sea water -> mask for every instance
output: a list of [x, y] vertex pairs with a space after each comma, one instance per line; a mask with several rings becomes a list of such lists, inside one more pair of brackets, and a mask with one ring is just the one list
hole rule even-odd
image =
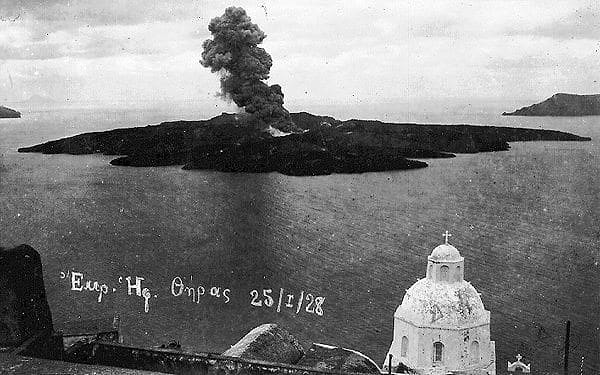
[[[184, 171], [179, 166], [152, 168], [114, 167], [109, 156], [18, 154], [17, 148], [84, 132], [160, 123], [169, 120], [206, 118], [216, 113], [176, 107], [149, 110], [51, 109], [25, 112], [22, 119], [0, 119], [0, 244], [6, 247], [26, 242], [40, 252], [44, 268], [45, 286], [57, 330], [70, 321], [119, 316], [125, 344], [155, 346], [177, 340], [188, 350], [222, 352], [259, 323], [280, 323], [307, 345], [314, 341], [357, 349], [381, 364], [392, 340], [393, 314], [408, 287], [425, 275], [427, 256], [442, 240], [445, 229], [451, 233], [450, 241], [465, 258], [465, 278], [475, 286], [491, 316], [491, 335], [496, 345], [499, 372], [519, 352], [536, 372], [561, 370], [565, 322], [571, 320], [571, 370], [576, 374], [583, 356], [585, 374], [599, 371], [600, 276], [600, 117], [562, 118], [501, 117], [495, 109], [451, 112], [409, 112], [380, 110], [361, 116], [399, 122], [456, 123], [528, 127], [561, 130], [592, 137], [592, 142], [515, 142], [509, 151], [463, 155], [450, 159], [430, 159], [428, 168], [416, 170], [296, 178], [279, 174], [231, 174], [209, 171]], [[321, 113], [343, 118], [362, 117], [342, 107], [321, 108]]]

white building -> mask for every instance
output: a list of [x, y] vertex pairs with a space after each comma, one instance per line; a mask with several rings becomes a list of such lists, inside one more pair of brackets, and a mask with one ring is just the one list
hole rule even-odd
[[394, 328], [393, 339], [384, 366], [387, 371], [389, 355], [392, 355], [392, 369], [396, 369], [400, 362], [406, 366], [423, 374], [443, 374], [450, 373], [495, 375], [496, 362], [494, 341], [490, 341], [490, 312], [486, 310], [476, 289], [468, 282], [464, 280], [464, 259], [455, 247], [448, 243], [448, 235], [446, 231], [446, 243], [436, 247], [428, 258], [426, 278], [421, 279], [408, 289], [401, 304], [394, 313]]

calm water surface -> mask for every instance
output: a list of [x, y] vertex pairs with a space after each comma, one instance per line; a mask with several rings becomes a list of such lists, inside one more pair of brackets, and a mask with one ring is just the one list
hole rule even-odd
[[[529, 118], [503, 117], [483, 112], [439, 114], [431, 113], [387, 114], [385, 120], [439, 123], [467, 123], [557, 129], [593, 137], [593, 142], [545, 142], [511, 143], [511, 151], [458, 156], [454, 159], [428, 160], [429, 167], [421, 170], [312, 177], [291, 177], [278, 174], [228, 174], [206, 171], [183, 171], [179, 167], [133, 168], [109, 166], [110, 156], [16, 154], [16, 148], [83, 132], [150, 124], [167, 120], [206, 118], [200, 111], [166, 109], [150, 111], [51, 110], [25, 113], [23, 119], [0, 120], [0, 243], [4, 246], [28, 243], [41, 253], [49, 302], [58, 329], [67, 321], [117, 315], [121, 318], [126, 343], [150, 346], [177, 340], [188, 349], [222, 352], [256, 325], [268, 322], [281, 323], [305, 343], [322, 342], [358, 349], [381, 363], [392, 339], [393, 313], [408, 287], [425, 274], [426, 257], [442, 240], [444, 230], [452, 232], [451, 241], [466, 259], [465, 277], [477, 288], [487, 309], [491, 311], [491, 335], [496, 340], [498, 371], [519, 352], [538, 372], [560, 372], [565, 320], [572, 320], [571, 356], [573, 373], [577, 373], [583, 355], [585, 374], [599, 373], [600, 266], [600, 117], [570, 118]], [[69, 280], [60, 272], [82, 272], [86, 280], [98, 280], [110, 288], [98, 303], [98, 293], [71, 291]], [[288, 293], [296, 303], [301, 293], [325, 298], [320, 315], [286, 303]], [[148, 312], [144, 311], [144, 297], [127, 296], [126, 277], [144, 277], [143, 286], [149, 288]], [[272, 289], [273, 307], [252, 305], [252, 289], [262, 295], [264, 289]], [[181, 284], [206, 291], [201, 297], [177, 296]], [[281, 288], [284, 302], [277, 308]]]

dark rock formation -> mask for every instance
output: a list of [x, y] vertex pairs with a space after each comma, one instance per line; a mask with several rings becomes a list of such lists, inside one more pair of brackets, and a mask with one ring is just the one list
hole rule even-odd
[[368, 357], [357, 351], [321, 344], [313, 344], [298, 365], [302, 366], [311, 367], [325, 371], [346, 373], [350, 372], [380, 374], [380, 370], [376, 364]]
[[[321, 175], [335, 173], [355, 173], [396, 169], [407, 169], [425, 167], [426, 163], [406, 159], [406, 150], [402, 150], [395, 147], [390, 148], [375, 144], [370, 145], [341, 138], [339, 132], [326, 128], [313, 130], [302, 134], [294, 134], [282, 137], [254, 140], [218, 148], [194, 147], [183, 169], [211, 169], [229, 172], [271, 172], [276, 171], [289, 175]], [[121, 160], [117, 159], [112, 164], [120, 164]]]
[[21, 113], [15, 110], [2, 106], [0, 106], [0, 118], [19, 118], [21, 117]]
[[114, 165], [143, 167], [148, 166], [183, 165], [185, 169], [208, 169], [229, 172], [278, 172], [289, 175], [322, 175], [334, 173], [353, 173], [420, 168], [428, 166], [425, 162], [410, 159], [454, 157], [453, 153], [471, 153], [509, 150], [508, 142], [540, 140], [583, 141], [590, 139], [559, 131], [500, 127], [460, 125], [429, 125], [385, 123], [378, 121], [356, 120], [341, 121], [325, 116], [318, 116], [303, 112], [290, 114], [293, 122], [305, 131], [300, 134], [293, 134], [283, 137], [275, 137], [266, 132], [260, 132], [247, 124], [248, 115], [223, 114], [207, 121], [183, 121], [163, 123], [159, 125], [82, 134], [30, 147], [19, 148], [19, 152], [38, 152], [47, 153], [125, 155], [110, 162]]
[[228, 350], [223, 353], [224, 356], [236, 357], [245, 359], [249, 359], [288, 364], [294, 364], [298, 362], [304, 354], [304, 350], [300, 343], [288, 332], [275, 324], [264, 324], [253, 329]]
[[505, 112], [501, 115], [510, 116], [579, 116], [600, 115], [600, 94], [592, 95], [582, 95], [561, 93], [557, 93], [544, 101], [527, 107], [522, 108], [510, 113]]
[[52, 317], [46, 297], [40, 256], [34, 249], [27, 245], [21, 245], [15, 248], [9, 249], [0, 248], [0, 345], [6, 345], [13, 346], [18, 345], [38, 332], [52, 330]]

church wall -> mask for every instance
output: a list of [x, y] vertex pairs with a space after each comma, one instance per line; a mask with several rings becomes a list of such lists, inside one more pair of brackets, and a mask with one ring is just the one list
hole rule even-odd
[[[457, 330], [434, 328], [417, 327], [401, 319], [396, 318], [394, 326], [394, 336], [383, 366], [387, 366], [389, 353], [393, 355], [392, 364], [394, 368], [400, 361], [411, 368], [428, 368], [433, 366], [434, 343], [439, 341], [444, 345], [443, 356], [443, 362], [437, 365], [442, 365], [449, 369], [462, 369], [482, 367], [495, 360], [495, 355], [493, 345], [490, 341], [489, 325], [483, 325], [467, 329]], [[475, 361], [471, 354], [471, 346], [473, 341], [477, 341], [479, 349], [479, 359]], [[407, 336], [409, 344], [406, 357], [402, 356], [402, 336]]]
[[420, 336], [420, 331], [416, 326], [409, 325], [408, 330], [411, 336], [409, 337], [410, 343], [408, 353], [408, 361], [410, 365], [414, 367], [418, 367], [419, 349], [419, 343], [421, 340]]
[[[460, 330], [453, 330], [429, 328], [421, 328], [416, 335], [419, 341], [414, 348], [417, 349], [415, 367], [420, 368], [425, 368], [437, 365], [444, 366], [449, 369], [458, 369], [477, 368], [489, 363], [491, 359], [490, 354], [491, 344], [490, 346], [489, 326], [483, 326]], [[434, 342], [440, 342], [444, 345], [443, 352], [443, 362], [433, 364], [434, 348]], [[479, 360], [473, 361], [471, 354], [471, 346], [473, 341], [479, 342]]]
[[[401, 362], [410, 367], [416, 367], [418, 364], [418, 346], [419, 338], [418, 340], [419, 329], [404, 321], [399, 319], [395, 319], [393, 340], [385, 360], [384, 367], [388, 365], [388, 360], [389, 354], [393, 354], [392, 365], [395, 367]], [[402, 337], [404, 336], [408, 337], [408, 346], [406, 356], [402, 356]]]

